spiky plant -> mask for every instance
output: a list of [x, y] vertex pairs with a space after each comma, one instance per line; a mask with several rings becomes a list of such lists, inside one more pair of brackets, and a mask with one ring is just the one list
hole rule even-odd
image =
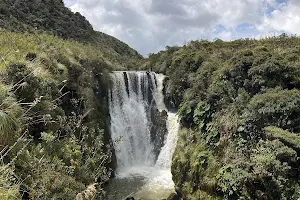
[[21, 199], [21, 197], [19, 191], [19, 186], [17, 183], [12, 167], [7, 166], [9, 165], [0, 164], [0, 199], [5, 200]]
[[22, 113], [22, 109], [19, 104], [13, 96], [14, 95], [9, 92], [9, 88], [1, 84], [0, 85], [0, 135], [1, 139], [0, 144], [0, 150], [4, 148], [4, 147], [13, 143], [16, 139], [18, 135], [19, 130], [21, 123]]

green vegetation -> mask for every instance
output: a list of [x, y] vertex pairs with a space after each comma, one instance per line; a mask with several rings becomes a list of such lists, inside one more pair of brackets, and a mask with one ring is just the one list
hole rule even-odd
[[63, 0], [2, 0], [0, 3], [0, 27], [11, 31], [18, 32], [41, 33], [45, 32], [65, 39], [78, 41], [94, 47], [94, 51], [101, 51], [102, 57], [112, 61], [113, 65], [117, 59], [118, 63], [125, 63], [126, 67], [130, 66], [132, 67], [136, 65], [136, 60], [143, 58], [137, 52], [124, 43], [113, 37], [103, 33], [94, 31], [92, 26], [90, 24], [83, 16], [78, 13], [74, 13], [64, 6]]
[[299, 156], [300, 76], [300, 38], [284, 34], [280, 36], [256, 40], [244, 39], [228, 42], [217, 40], [213, 42], [205, 41], [193, 41], [182, 47], [167, 47], [167, 49], [156, 54], [152, 54], [145, 61], [143, 69], [151, 69], [157, 72], [166, 74], [169, 78], [166, 82], [166, 95], [170, 108], [178, 108], [182, 126], [178, 143], [173, 157], [172, 170], [173, 177], [178, 193], [187, 199], [300, 199], [299, 176]]
[[[95, 193], [100, 200], [103, 193], [102, 184], [108, 180], [112, 172], [112, 152], [109, 131], [109, 117], [107, 101], [107, 91], [109, 84], [109, 72], [113, 70], [124, 70], [135, 66], [141, 57], [137, 52], [118, 40], [105, 34], [94, 31], [89, 23], [79, 13], [75, 14], [65, 7], [61, 0], [49, 0], [45, 1], [33, 0], [5, 0], [0, 2], [0, 168], [0, 199], [75, 199], [76, 195], [88, 194], [89, 198], [94, 198]], [[97, 193], [95, 189], [97, 184]]]
[[300, 151], [300, 136], [296, 134], [290, 132], [279, 128], [277, 127], [272, 126], [270, 127], [266, 127], [265, 130], [266, 135], [272, 139], [277, 139], [279, 140], [288, 146], [289, 146], [294, 149], [298, 152]]
[[[78, 13], [73, 13], [63, 5], [62, 0], [2, 0], [0, 4], [0, 193], [0, 199], [72, 199], [88, 190], [92, 197], [95, 191], [95, 182], [99, 182], [97, 195], [100, 200], [103, 192], [101, 184], [110, 178], [112, 170], [112, 152], [108, 128], [109, 120], [107, 101], [107, 89], [109, 85], [109, 72], [113, 70], [133, 69], [139, 64], [141, 56], [127, 45], [108, 35], [94, 31], [90, 24]], [[178, 193], [186, 199], [300, 199], [299, 172], [300, 134], [300, 38], [283, 34], [278, 37], [255, 40], [238, 40], [230, 42], [216, 41], [193, 41], [182, 47], [170, 47], [144, 60], [143, 68], [166, 74], [169, 78], [166, 83], [166, 95], [169, 108], [178, 108], [182, 126], [179, 139], [173, 159], [172, 169], [173, 177]]]
[[[37, 35], [29, 34], [20, 34], [2, 30], [0, 34], [1, 75], [0, 94], [0, 124], [1, 136], [0, 149], [1, 153], [0, 192], [1, 199], [12, 199], [15, 194], [37, 199], [74, 199], [77, 193], [84, 191], [87, 185], [94, 183], [96, 179], [103, 181], [108, 180], [110, 173], [111, 153], [108, 130], [109, 118], [107, 104], [107, 79], [109, 70], [115, 69], [102, 56], [101, 52], [95, 50], [92, 46], [88, 46], [75, 42], [65, 41], [53, 36], [42, 34]], [[25, 193], [19, 194], [19, 190]]]

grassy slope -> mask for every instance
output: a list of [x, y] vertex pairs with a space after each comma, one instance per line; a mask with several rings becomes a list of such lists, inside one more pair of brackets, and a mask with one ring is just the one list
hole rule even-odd
[[166, 94], [170, 103], [169, 107], [178, 107], [181, 118], [182, 129], [173, 160], [172, 168], [173, 178], [179, 193], [187, 199], [214, 199], [218, 198], [233, 199], [299, 199], [299, 150], [297, 146], [297, 140], [292, 142], [289, 138], [298, 138], [293, 134], [299, 135], [300, 97], [300, 49], [300, 38], [282, 35], [278, 37], [257, 40], [240, 40], [229, 42], [218, 40], [214, 42], [202, 41], [193, 41], [183, 47], [167, 47], [167, 50], [152, 55], [146, 60], [143, 68], [166, 74], [170, 78], [167, 82]]
[[[0, 115], [1, 125], [1, 150], [6, 149], [16, 144], [5, 158], [5, 162], [9, 164], [13, 158], [14, 173], [18, 179], [13, 182], [13, 186], [6, 189], [0, 196], [4, 198], [13, 198], [8, 196], [11, 190], [19, 187], [23, 190], [31, 192], [34, 198], [47, 198], [64, 196], [71, 200], [76, 194], [84, 189], [84, 184], [92, 183], [94, 179], [101, 176], [104, 180], [109, 174], [106, 167], [110, 160], [110, 153], [106, 154], [107, 148], [103, 145], [108, 143], [108, 128], [109, 121], [106, 94], [108, 71], [118, 69], [119, 64], [106, 61], [101, 51], [95, 51], [94, 47], [75, 42], [66, 41], [50, 35], [42, 34], [37, 35], [29, 34], [20, 34], [2, 30], [0, 34], [0, 42], [1, 46], [0, 53], [2, 59], [0, 64], [1, 96], [0, 102], [1, 106]], [[8, 171], [2, 170], [0, 184], [8, 184], [11, 180], [6, 175]], [[63, 181], [49, 185], [51, 181], [59, 181]], [[36, 152], [37, 148], [45, 153]], [[94, 150], [99, 155], [94, 155]], [[97, 164], [100, 168], [94, 168]], [[40, 160], [37, 164], [35, 160]]]
[[[109, 85], [109, 71], [114, 70], [122, 70], [134, 67], [141, 57], [137, 52], [118, 40], [103, 33], [95, 32], [87, 21], [79, 14], [74, 14], [58, 0], [38, 1], [21, 0], [11, 1], [4, 0], [0, 2], [0, 73], [0, 149], [1, 153], [0, 178], [0, 199], [15, 199], [20, 197], [35, 199], [72, 199], [96, 179], [101, 183], [109, 178], [112, 152], [109, 145], [109, 136], [108, 132], [109, 120], [107, 101], [107, 89]], [[101, 197], [101, 185], [98, 189]]]
[[45, 32], [59, 37], [65, 39], [78, 41], [82, 43], [94, 45], [95, 51], [101, 51], [108, 60], [118, 60], [118, 63], [124, 63], [123, 65], [127, 67], [134, 64], [135, 61], [142, 57], [133, 49], [128, 46], [128, 45], [117, 39], [104, 33], [94, 31], [91, 25], [83, 16], [78, 13], [75, 14], [65, 7], [62, 0], [4, 0], [0, 2], [0, 27], [16, 32]]

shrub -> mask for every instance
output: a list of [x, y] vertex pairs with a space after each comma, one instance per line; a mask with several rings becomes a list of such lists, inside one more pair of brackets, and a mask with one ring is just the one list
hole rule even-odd
[[0, 138], [1, 136], [0, 145], [0, 150], [7, 146], [7, 145], [11, 145], [15, 142], [19, 135], [21, 126], [24, 121], [22, 118], [23, 111], [21, 107], [17, 101], [12, 93], [10, 92], [8, 87], [6, 87], [0, 83]]
[[1, 164], [0, 167], [0, 199], [4, 200], [8, 200], [21, 199], [21, 197], [19, 191], [19, 186], [15, 177], [15, 175], [12, 167], [10, 166]]
[[263, 128], [263, 127], [272, 125], [276, 126], [293, 131], [298, 131], [300, 130], [298, 126], [299, 122], [300, 106], [300, 94], [299, 90], [270, 90], [265, 93], [254, 96], [251, 100], [248, 106], [248, 111], [244, 116], [247, 121], [259, 128]]
[[300, 152], [300, 136], [294, 133], [292, 133], [286, 130], [284, 130], [280, 128], [273, 126], [268, 126], [270, 127], [265, 127], [264, 129], [267, 136], [268, 137], [272, 139], [277, 139], [281, 141], [287, 145], [294, 149], [298, 152]]

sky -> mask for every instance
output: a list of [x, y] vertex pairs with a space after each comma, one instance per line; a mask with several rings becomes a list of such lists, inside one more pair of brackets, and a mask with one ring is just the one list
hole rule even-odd
[[66, 6], [75, 12], [80, 12], [93, 26], [95, 30], [103, 32], [113, 36], [123, 41], [146, 57], [150, 53], [155, 53], [163, 49], [167, 46], [183, 45], [192, 40], [202, 40], [200, 39], [214, 40], [218, 38], [225, 41], [243, 38], [258, 38], [277, 35], [283, 33], [300, 35], [300, 0], [64, 0]]

